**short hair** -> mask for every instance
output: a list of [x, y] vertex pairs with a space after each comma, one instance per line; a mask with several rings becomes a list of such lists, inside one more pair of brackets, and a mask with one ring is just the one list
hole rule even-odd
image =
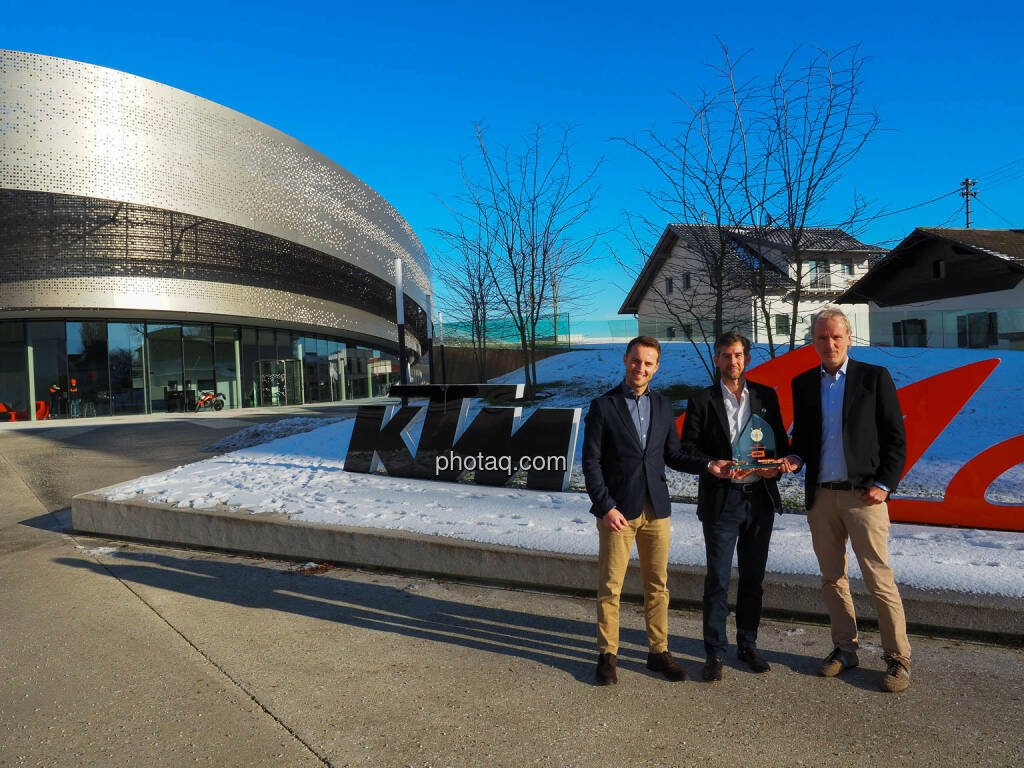
[[813, 336], [815, 326], [819, 321], [833, 319], [838, 319], [842, 321], [848, 335], [852, 335], [852, 329], [848, 318], [840, 307], [833, 305], [829, 305], [819, 310], [814, 316], [811, 325], [811, 331]]
[[750, 354], [751, 343], [749, 339], [735, 330], [731, 330], [721, 334], [717, 339], [714, 346], [715, 355], [720, 354], [722, 348], [731, 346], [737, 343], [742, 344], [745, 356]]
[[625, 354], [628, 356], [632, 349], [636, 346], [644, 346], [653, 348], [657, 351], [659, 362], [661, 349], [659, 341], [653, 337], [640, 335], [629, 342]]

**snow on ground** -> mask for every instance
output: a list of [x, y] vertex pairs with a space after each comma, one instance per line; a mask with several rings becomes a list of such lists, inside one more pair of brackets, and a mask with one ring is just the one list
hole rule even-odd
[[221, 453], [238, 450], [252, 446], [262, 444], [280, 438], [312, 430], [341, 420], [337, 418], [296, 417], [276, 421], [257, 424], [238, 431], [204, 448], [204, 452]]
[[[280, 512], [302, 522], [400, 530], [545, 551], [596, 556], [597, 537], [587, 495], [576, 492], [558, 493], [403, 479], [343, 472], [343, 464], [354, 421], [349, 419], [124, 484], [106, 491], [107, 498], [150, 500], [199, 509], [225, 505], [261, 513]], [[1024, 534], [899, 524], [893, 524], [890, 544], [891, 562], [902, 585], [1024, 598]], [[950, 443], [941, 447], [951, 455], [958, 441], [974, 452], [974, 445], [988, 445], [1002, 438], [970, 435], [974, 430], [991, 428], [994, 434], [1020, 433], [1021, 393], [1009, 376], [994, 377], [996, 395], [976, 396], [947, 432], [954, 433]], [[582, 389], [584, 381], [596, 394], [609, 388], [621, 377], [621, 349], [571, 352], [560, 369], [549, 359], [540, 379], [573, 381], [574, 394], [549, 398], [544, 404], [570, 405], [592, 396]], [[805, 516], [790, 514], [777, 518], [768, 567], [775, 573], [818, 574]], [[692, 504], [673, 504], [671, 563], [704, 566], [703, 535]], [[695, 368], [687, 359], [676, 361], [670, 349], [659, 373], [663, 386], [673, 368], [689, 378]], [[1023, 483], [1016, 479], [1007, 486], [1014, 502], [1021, 503]], [[1003, 424], [982, 411], [1001, 407]], [[921, 378], [900, 372], [899, 385]], [[860, 576], [855, 560], [851, 555], [850, 575]], [[930, 361], [935, 371], [946, 370], [942, 361]], [[856, 351], [861, 359], [875, 361], [880, 358]], [[964, 356], [947, 359], [952, 368]], [[960, 418], [980, 414], [977, 421]]]

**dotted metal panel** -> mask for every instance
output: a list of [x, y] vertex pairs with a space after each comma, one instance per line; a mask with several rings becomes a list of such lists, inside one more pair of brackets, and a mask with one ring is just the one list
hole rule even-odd
[[354, 265], [393, 285], [395, 258], [404, 259], [407, 294], [423, 307], [430, 290], [429, 261], [420, 242], [403, 217], [370, 187], [326, 157], [277, 130], [223, 106], [170, 87], [118, 71], [74, 61], [0, 49], [0, 187], [117, 200], [231, 224], [303, 245]]
[[[139, 205], [65, 195], [0, 189], [0, 286], [31, 281], [40, 295], [32, 300], [23, 287], [17, 289], [18, 303], [0, 302], [0, 310], [31, 307], [42, 309], [76, 306], [123, 308], [121, 293], [130, 298], [129, 308], [146, 308], [143, 290], [148, 284], [164, 286], [151, 300], [166, 303], [171, 296], [178, 299], [162, 309], [189, 311], [190, 297], [184, 286], [203, 302], [204, 312], [218, 312], [213, 297], [224, 297], [223, 314], [236, 315], [246, 289], [263, 289], [281, 294], [301, 317], [297, 322], [320, 325], [311, 309], [325, 302], [385, 321], [380, 327], [394, 327], [394, 286], [356, 266], [295, 243], [225, 223]], [[426, 341], [426, 313], [406, 296], [407, 329], [421, 340]], [[271, 308], [254, 301], [250, 306], [254, 317], [289, 318], [287, 307]], [[61, 298], [56, 286], [77, 296], [87, 280], [92, 304]], [[333, 330], [342, 316], [335, 309], [323, 316], [323, 325]], [[266, 299], [267, 292], [249, 291]], [[167, 285], [181, 283], [174, 291]]]

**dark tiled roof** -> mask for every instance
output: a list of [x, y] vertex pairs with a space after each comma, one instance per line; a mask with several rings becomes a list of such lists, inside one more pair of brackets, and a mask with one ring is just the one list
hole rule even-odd
[[887, 257], [872, 266], [864, 276], [837, 299], [837, 303], [856, 303], [874, 299], [876, 288], [902, 267], [905, 260], [917, 245], [929, 238], [941, 240], [1006, 261], [1017, 271], [1024, 271], [1024, 230], [917, 228], [892, 249]]
[[1018, 229], [957, 229], [919, 228], [917, 231], [969, 247], [983, 250], [1001, 258], [1015, 263], [1024, 266], [1024, 230]]

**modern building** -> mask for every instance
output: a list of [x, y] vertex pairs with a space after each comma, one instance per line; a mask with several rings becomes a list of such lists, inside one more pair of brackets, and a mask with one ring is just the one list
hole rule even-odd
[[328, 401], [382, 394], [397, 368], [396, 260], [403, 262], [406, 347], [415, 358], [427, 345], [431, 284], [429, 263], [423, 245], [401, 215], [369, 186], [326, 157], [272, 127], [197, 96], [126, 73], [58, 58], [0, 49], [0, 420], [158, 412], [191, 409], [202, 392], [223, 392], [228, 407]]
[[[756, 342], [768, 343], [764, 308], [771, 319], [772, 341], [777, 344], [789, 341], [797, 274], [786, 230], [673, 223], [668, 225], [642, 268], [618, 313], [637, 316], [639, 333], [665, 340], [690, 340], [711, 343], [719, 285], [722, 295], [723, 328], [739, 330]], [[797, 340], [809, 337], [811, 317], [822, 307], [832, 302], [885, 255], [884, 249], [864, 244], [839, 228], [806, 228], [802, 253], [801, 293], [796, 332]], [[855, 336], [861, 344], [869, 341], [866, 304], [847, 308]], [[720, 269], [724, 277], [717, 282], [710, 277]]]
[[1024, 230], [917, 228], [894, 248], [888, 257], [876, 265], [837, 299], [842, 303], [868, 304], [872, 343], [906, 347], [922, 347], [1024, 349]]

